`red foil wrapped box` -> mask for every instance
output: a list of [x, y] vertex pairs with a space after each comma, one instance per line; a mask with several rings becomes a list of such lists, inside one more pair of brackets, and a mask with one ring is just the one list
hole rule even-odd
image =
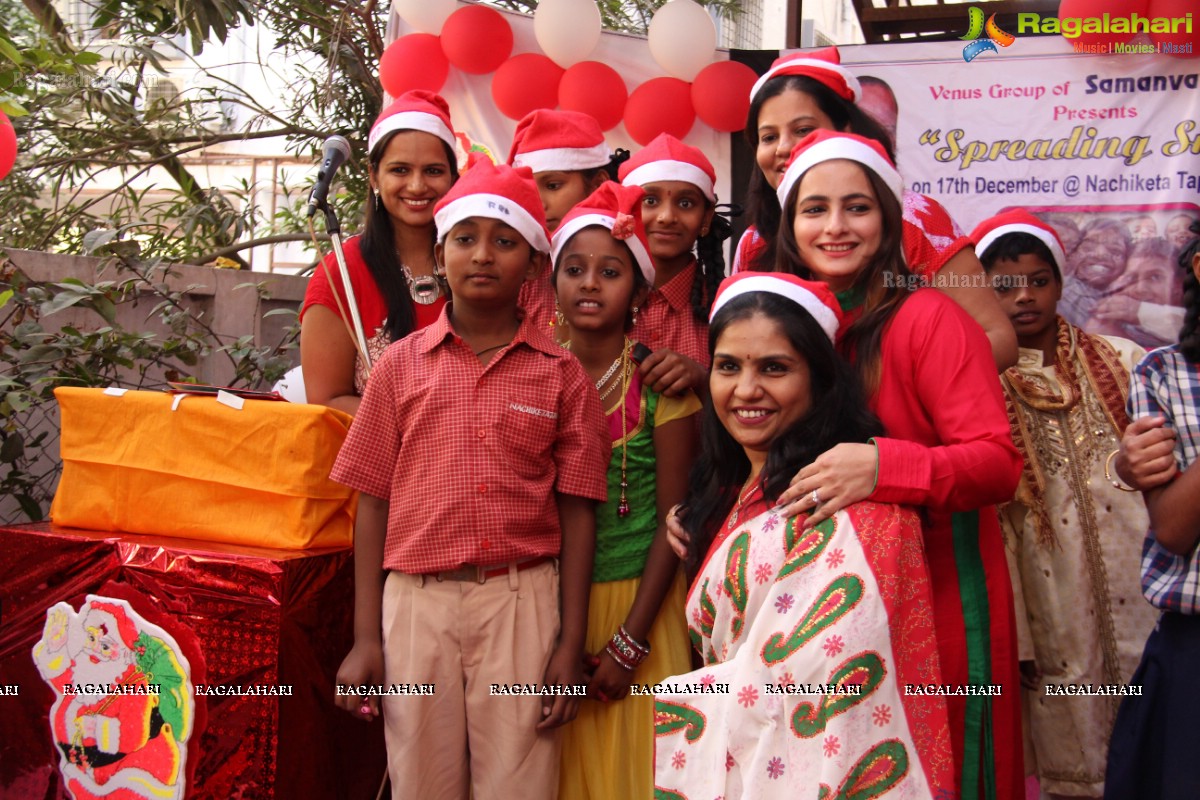
[[0, 528], [0, 727], [0, 799], [38, 800], [69, 797], [61, 767], [62, 754], [51, 727], [50, 713], [57, 695], [40, 673], [32, 652], [47, 630], [47, 612], [60, 603], [83, 610], [89, 595], [118, 599], [176, 640], [191, 666], [191, 682], [196, 686], [194, 734], [187, 743], [186, 798], [375, 798], [387, 767], [381, 721], [362, 723], [334, 706], [336, 669], [352, 644], [353, 568], [351, 548], [298, 551], [246, 547], [163, 537], [115, 534], [34, 524]]

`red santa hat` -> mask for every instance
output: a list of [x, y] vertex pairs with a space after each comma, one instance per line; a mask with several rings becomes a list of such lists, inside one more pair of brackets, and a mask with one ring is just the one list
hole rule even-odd
[[608, 229], [614, 238], [624, 242], [628, 246], [648, 284], [654, 286], [655, 272], [639, 207], [646, 192], [639, 186], [625, 186], [612, 181], [605, 181], [599, 188], [570, 211], [553, 234], [552, 249], [552, 263], [557, 264], [560, 253], [572, 237], [585, 227], [598, 226]]
[[137, 628], [124, 608], [116, 604], [93, 600], [89, 604], [89, 611], [95, 611], [112, 616], [117, 630], [110, 630], [106, 633], [117, 635], [125, 646], [130, 649], [134, 648], [138, 635]]
[[1065, 249], [1054, 228], [1023, 209], [1014, 209], [997, 215], [983, 221], [972, 231], [971, 238], [975, 243], [976, 250], [981, 255], [1002, 236], [1013, 233], [1025, 233], [1033, 236], [1044, 243], [1055, 260], [1055, 265], [1060, 276], [1066, 264]]
[[378, 143], [391, 133], [403, 130], [413, 130], [425, 132], [438, 137], [453, 150], [456, 141], [451, 122], [448, 104], [440, 95], [423, 90], [411, 90], [401, 95], [386, 109], [379, 116], [371, 128], [368, 139], [368, 152], [372, 152]]
[[806, 280], [787, 273], [741, 272], [724, 280], [718, 289], [710, 314], [710, 322], [723, 307], [736, 297], [755, 292], [766, 292], [784, 297], [796, 303], [813, 318], [826, 334], [831, 342], [835, 341], [842, 317], [841, 308], [833, 292], [822, 282]]
[[794, 187], [808, 170], [820, 163], [832, 160], [847, 160], [854, 161], [869, 169], [882, 179], [899, 202], [903, 205], [903, 182], [893, 163], [882, 146], [876, 141], [854, 134], [821, 129], [812, 132], [794, 146], [784, 176], [776, 190], [781, 207], [786, 206], [787, 200]]
[[468, 169], [435, 206], [434, 217], [439, 242], [443, 241], [454, 225], [468, 218], [479, 217], [501, 220], [519, 232], [534, 249], [544, 253], [550, 250], [549, 239], [542, 202], [531, 172], [527, 167], [514, 168], [506, 165], [494, 165], [486, 155], [472, 152]]
[[667, 133], [661, 133], [648, 145], [620, 166], [619, 177], [624, 186], [640, 186], [661, 181], [679, 181], [689, 183], [697, 187], [711, 203], [716, 201], [715, 188], [716, 177], [714, 168], [702, 151], [683, 142]]
[[602, 130], [594, 118], [585, 113], [566, 110], [539, 109], [529, 113], [518, 123], [508, 159], [509, 165], [529, 167], [535, 174], [550, 171], [573, 171], [597, 168], [608, 164], [613, 155], [604, 139]]
[[751, 103], [766, 83], [773, 77], [799, 75], [810, 77], [832, 90], [835, 94], [852, 103], [856, 103], [862, 95], [861, 87], [857, 79], [840, 65], [840, 55], [836, 45], [825, 49], [790, 54], [782, 56], [775, 61], [766, 73], [757, 80], [750, 93]]

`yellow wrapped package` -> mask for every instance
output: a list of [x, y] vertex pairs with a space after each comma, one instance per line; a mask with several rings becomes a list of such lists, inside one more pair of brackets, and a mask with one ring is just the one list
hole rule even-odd
[[272, 548], [301, 549], [351, 544], [356, 497], [354, 492], [327, 477], [353, 418], [348, 415], [320, 406], [245, 399], [238, 410], [212, 397], [146, 392], [63, 387], [54, 390], [61, 410], [63, 472], [50, 512], [55, 524], [89, 529], [161, 535]]

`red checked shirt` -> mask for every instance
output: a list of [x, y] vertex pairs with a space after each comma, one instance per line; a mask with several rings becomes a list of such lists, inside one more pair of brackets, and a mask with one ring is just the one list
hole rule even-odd
[[633, 334], [634, 339], [647, 345], [651, 350], [670, 349], [692, 359], [707, 369], [710, 364], [708, 349], [708, 325], [695, 319], [691, 302], [692, 288], [698, 265], [694, 259], [691, 264], [660, 288], [652, 290], [639, 314]]
[[611, 445], [597, 394], [579, 361], [526, 320], [512, 341], [484, 366], [451, 327], [446, 311], [434, 324], [391, 345], [374, 368], [362, 403], [330, 475], [335, 481], [390, 502], [383, 568], [415, 574], [453, 569], [465, 565], [495, 565], [514, 560], [560, 554], [561, 538], [555, 492], [603, 501], [606, 497], [606, 474]]

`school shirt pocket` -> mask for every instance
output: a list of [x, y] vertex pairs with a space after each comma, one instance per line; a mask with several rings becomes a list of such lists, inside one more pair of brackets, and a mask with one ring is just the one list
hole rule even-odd
[[497, 443], [510, 470], [519, 477], [532, 480], [546, 478], [553, 469], [553, 449], [558, 429], [557, 412], [514, 400], [503, 410], [497, 423]]

